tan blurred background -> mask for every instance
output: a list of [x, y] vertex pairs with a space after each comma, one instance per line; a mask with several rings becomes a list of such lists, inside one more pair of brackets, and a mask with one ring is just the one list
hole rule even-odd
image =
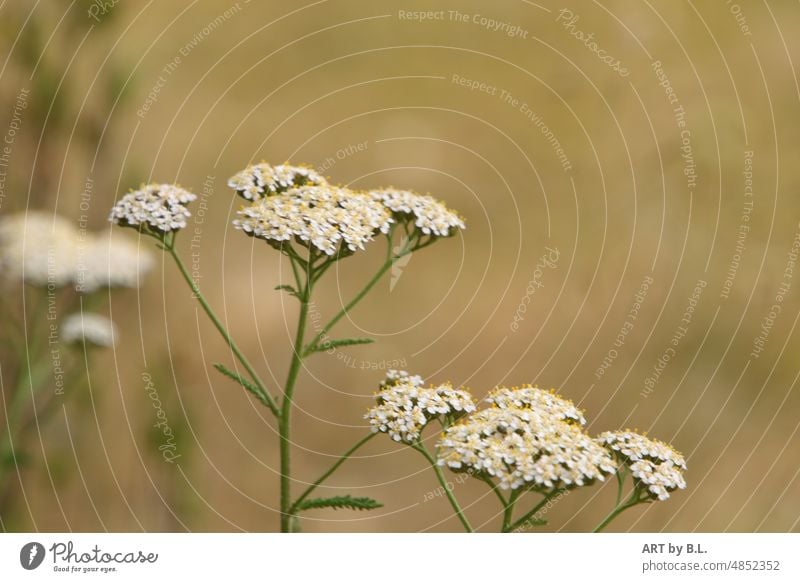
[[[294, 434], [295, 478], [308, 482], [367, 430], [362, 418], [385, 367], [398, 365], [431, 380], [466, 384], [480, 397], [497, 384], [539, 383], [581, 403], [593, 432], [630, 426], [672, 443], [689, 457], [688, 487], [664, 503], [633, 509], [611, 529], [646, 531], [797, 531], [800, 527], [798, 337], [800, 279], [784, 279], [789, 253], [800, 228], [798, 45], [800, 12], [796, 3], [573, 2], [479, 1], [145, 2], [90, 3], [9, 1], [0, 4], [0, 134], [7, 129], [20, 89], [30, 89], [30, 105], [21, 116], [0, 213], [38, 207], [78, 220], [88, 177], [91, 181], [90, 227], [103, 230], [110, 206], [121, 193], [146, 181], [175, 181], [205, 196], [194, 208], [201, 234], [193, 251], [185, 235], [180, 248], [188, 262], [195, 251], [203, 289], [274, 391], [286, 376], [297, 306], [272, 289], [289, 274], [276, 252], [229, 227], [239, 202], [225, 184], [228, 177], [253, 161], [310, 163], [337, 182], [364, 188], [390, 184], [432, 193], [465, 215], [466, 233], [414, 255], [392, 288], [388, 277], [338, 331], [376, 337], [377, 343], [311, 359], [300, 378]], [[104, 309], [122, 329], [119, 346], [95, 358], [90, 393], [74, 399], [34, 442], [7, 528], [20, 530], [274, 531], [277, 527], [277, 447], [274, 422], [238, 387], [215, 373], [210, 364], [232, 359], [170, 263], [161, 257], [141, 290], [116, 293]], [[458, 531], [444, 499], [426, 500], [436, 481], [420, 456], [377, 437], [331, 480], [327, 493], [355, 492], [381, 500], [386, 507], [371, 513], [317, 511], [302, 522], [306, 531]], [[613, 505], [612, 486], [572, 491], [548, 515], [547, 531], [585, 531], [593, 527]], [[378, 247], [346, 261], [317, 288], [316, 309], [328, 318], [376, 269], [383, 253]], [[497, 528], [497, 506], [481, 483], [454, 484], [474, 523], [488, 532]], [[150, 373], [177, 439], [178, 463], [165, 463], [142, 374]], [[791, 284], [760, 355], [750, 355], [782, 282]], [[637, 318], [621, 346], [613, 344], [645, 278], [653, 278]], [[651, 391], [645, 385], [681, 326], [687, 328]], [[628, 74], [607, 65], [575, 34], [588, 33]], [[753, 202], [739, 265], [732, 270], [745, 202]], [[689, 324], [681, 321], [699, 280], [706, 283]], [[440, 19], [414, 21], [408, 11], [442, 11]], [[745, 196], [747, 152], [752, 152], [752, 197]], [[553, 266], [536, 270], [548, 248], [558, 250]], [[617, 353], [602, 374], [597, 370], [613, 348]], [[683, 107], [685, 127], [680, 129], [674, 108]], [[670, 103], [661, 70], [678, 100]]]

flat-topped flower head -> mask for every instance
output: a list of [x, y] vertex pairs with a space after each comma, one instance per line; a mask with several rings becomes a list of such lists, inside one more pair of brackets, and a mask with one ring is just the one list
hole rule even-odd
[[491, 391], [485, 400], [500, 408], [509, 408], [513, 407], [534, 410], [551, 415], [565, 422], [585, 425], [586, 421], [581, 411], [569, 400], [559, 397], [552, 390], [548, 391], [529, 384], [519, 387], [498, 387]]
[[404, 370], [399, 370], [389, 369], [385, 378], [379, 385], [381, 389], [391, 387], [400, 384], [411, 384], [417, 387], [421, 387], [424, 385], [424, 381], [420, 375], [412, 375], [408, 372]]
[[228, 182], [228, 186], [233, 189], [243, 198], [254, 201], [271, 195], [283, 193], [292, 188], [300, 186], [323, 186], [328, 184], [325, 178], [309, 167], [284, 164], [273, 166], [263, 162], [248, 167], [231, 177]]
[[465, 229], [464, 221], [459, 215], [446, 207], [443, 203], [428, 195], [421, 195], [410, 191], [388, 188], [369, 191], [371, 194], [392, 212], [397, 221], [412, 221], [416, 228], [426, 235], [441, 237], [446, 237], [454, 234], [460, 229]]
[[684, 457], [670, 445], [658, 440], [649, 438], [637, 432], [630, 430], [622, 430], [620, 431], [608, 431], [598, 435], [597, 440], [613, 451], [622, 459], [631, 462], [646, 459], [656, 462], [671, 462], [681, 468], [686, 469], [686, 463]]
[[151, 254], [134, 243], [109, 231], [90, 237], [83, 245], [79, 245], [77, 254], [76, 279], [77, 292], [89, 294], [104, 288], [136, 288], [140, 286], [143, 278], [153, 265], [153, 259]]
[[76, 313], [67, 316], [61, 326], [61, 338], [65, 343], [106, 348], [112, 347], [116, 344], [117, 329], [114, 323], [106, 317], [91, 313]]
[[467, 472], [476, 477], [495, 480], [502, 489], [530, 488], [545, 492], [558, 488], [567, 489], [590, 484], [597, 480], [603, 481], [606, 475], [614, 473], [615, 464], [610, 454], [575, 424], [569, 424], [549, 415], [531, 409], [493, 407], [470, 415], [446, 429], [438, 444], [439, 463], [456, 472]]
[[51, 286], [55, 288], [67, 286], [73, 282], [75, 275], [75, 260], [78, 241], [78, 231], [71, 223], [57, 215], [32, 211], [13, 214], [0, 218], [0, 273], [7, 278], [21, 280], [30, 285], [42, 287]]
[[377, 404], [369, 410], [365, 418], [369, 421], [373, 431], [387, 433], [394, 441], [410, 443], [418, 441], [425, 426], [435, 419], [454, 420], [462, 415], [475, 410], [475, 403], [468, 390], [456, 389], [449, 383], [425, 388], [415, 381], [419, 376], [407, 376], [402, 379], [391, 380], [389, 384], [384, 382], [381, 389], [376, 395]]
[[233, 222], [234, 227], [253, 237], [260, 238], [278, 248], [291, 241], [328, 255], [340, 253], [348, 254], [363, 248], [378, 232], [387, 233], [392, 220], [390, 214], [383, 206], [368, 195], [336, 187], [303, 186], [288, 190], [280, 196], [269, 196], [241, 209], [238, 213], [239, 218]]
[[147, 230], [156, 234], [161, 234], [179, 230], [187, 227], [187, 220], [191, 215], [186, 205], [197, 199], [196, 195], [175, 185], [167, 184], [148, 184], [139, 189], [125, 194], [112, 209], [109, 220], [116, 224]]
[[597, 441], [613, 452], [618, 459], [629, 466], [636, 483], [645, 490], [652, 499], [664, 500], [669, 498], [669, 493], [677, 489], [683, 489], [687, 486], [683, 474], [687, 467], [684, 456], [668, 444], [652, 439], [633, 431], [625, 430], [604, 432], [597, 437]]

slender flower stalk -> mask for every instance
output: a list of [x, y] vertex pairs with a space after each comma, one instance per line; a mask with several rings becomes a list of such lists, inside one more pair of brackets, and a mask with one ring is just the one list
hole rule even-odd
[[245, 369], [263, 397], [262, 399], [271, 412], [277, 417], [280, 413], [274, 400], [269, 394], [260, 380], [258, 375], [244, 354], [238, 347], [234, 340], [204, 296], [199, 287], [192, 278], [190, 273], [177, 252], [175, 246], [175, 235], [164, 239], [164, 248], [174, 260], [181, 274], [191, 289], [193, 294], [204, 311], [227, 344], [236, 358]]
[[291, 362], [285, 386], [279, 420], [280, 456], [280, 488], [281, 530], [285, 532], [290, 531], [292, 517], [291, 484], [291, 415], [293, 404], [294, 389], [303, 360], [304, 351], [303, 346], [310, 298], [312, 290], [312, 283], [310, 275], [305, 286], [299, 295], [300, 307], [296, 334]]
[[534, 518], [538, 512], [539, 512], [555, 497], [564, 493], [564, 489], [556, 489], [543, 496], [540, 502], [522, 516], [512, 523], [510, 523], [502, 530], [504, 533], [513, 531], [520, 527]]
[[651, 500], [644, 499], [642, 490], [635, 487], [627, 499], [623, 502], [618, 501], [613, 510], [593, 529], [593, 533], [598, 533], [602, 531], [615, 519], [623, 512], [641, 503], [647, 503]]
[[468, 534], [474, 531], [462, 509], [454, 494], [451, 490], [443, 473], [440, 468], [436, 458], [430, 454], [422, 443], [416, 443], [411, 446], [423, 455], [432, 467], [439, 483], [446, 495], [459, 520]]

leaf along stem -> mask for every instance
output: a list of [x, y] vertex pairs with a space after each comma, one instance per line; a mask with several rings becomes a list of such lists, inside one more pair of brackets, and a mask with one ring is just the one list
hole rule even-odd
[[266, 404], [275, 417], [279, 417], [280, 413], [273, 397], [269, 394], [252, 366], [234, 341], [230, 334], [221, 322], [205, 298], [200, 289], [191, 276], [175, 248], [175, 239], [174, 235], [162, 239], [164, 249], [172, 256], [182, 275], [192, 291], [193, 295], [198, 301], [205, 312], [225, 341], [236, 358], [242, 364], [254, 383], [266, 397]]
[[377, 433], [371, 432], [359, 441], [342, 455], [340, 456], [338, 460], [303, 492], [292, 505], [289, 510], [289, 514], [294, 514], [306, 498], [315, 490], [331, 475], [361, 447], [374, 437]]

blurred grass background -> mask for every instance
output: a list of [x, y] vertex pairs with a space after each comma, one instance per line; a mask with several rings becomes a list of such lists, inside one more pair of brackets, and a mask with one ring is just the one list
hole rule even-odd
[[[741, 3], [738, 19], [729, 3], [615, 2], [564, 5], [550, 2], [361, 2], [118, 2], [92, 20], [103, 3], [11, 0], [0, 5], [0, 133], [5, 132], [21, 88], [32, 95], [15, 138], [1, 213], [40, 208], [79, 220], [81, 196], [91, 178], [90, 225], [99, 231], [119, 193], [149, 180], [178, 182], [204, 196], [202, 217], [196, 202], [197, 248], [183, 235], [183, 256], [200, 270], [202, 288], [275, 391], [286, 375], [297, 306], [271, 289], [289, 274], [275, 252], [229, 227], [239, 203], [224, 182], [245, 165], [256, 161], [310, 163], [338, 182], [364, 188], [390, 184], [432, 193], [466, 216], [467, 232], [414, 256], [391, 289], [388, 277], [342, 326], [379, 339], [376, 344], [310, 360], [297, 391], [295, 477], [309, 482], [366, 430], [362, 416], [386, 367], [398, 362], [429, 380], [465, 383], [480, 397], [497, 384], [537, 382], [581, 403], [594, 431], [634, 426], [688, 454], [687, 491], [618, 519], [616, 530], [797, 531], [800, 520], [797, 365], [798, 280], [792, 286], [759, 358], [749, 356], [783, 277], [800, 218], [798, 152], [798, 5], [789, 2]], [[95, 359], [89, 394], [66, 404], [65, 413], [31, 444], [32, 459], [17, 483], [8, 529], [270, 531], [277, 527], [277, 448], [272, 420], [249, 397], [210, 367], [232, 359], [168, 261], [139, 290], [114, 294], [107, 309], [122, 331], [118, 348]], [[329, 492], [355, 491], [384, 501], [385, 508], [369, 515], [318, 511], [302, 522], [306, 531], [458, 531], [444, 499], [425, 500], [437, 484], [420, 457], [381, 438], [373, 441], [330, 482]], [[584, 531], [594, 526], [613, 504], [612, 486], [571, 492], [549, 514], [549, 531]], [[327, 318], [378, 268], [380, 249], [347, 260], [319, 289], [315, 308]], [[179, 463], [164, 463], [153, 430], [154, 412], [142, 378], [150, 373], [178, 441]], [[675, 114], [651, 65], [660, 62], [685, 113], [697, 175], [696, 188], [688, 189]], [[651, 394], [642, 397], [643, 386], [679, 325], [698, 280], [707, 282], [687, 332]], [[745, 156], [753, 151], [753, 207], [744, 249], [729, 298], [721, 297], [742, 222]], [[492, 530], [497, 509], [481, 483], [456, 484], [473, 522]], [[633, 328], [605, 375], [596, 375], [647, 276], [654, 279]], [[555, 269], [545, 269], [516, 332], [510, 327], [546, 246], [560, 251]], [[618, 76], [572, 34], [575, 29], [593, 34], [600, 47], [626, 64], [630, 76]], [[567, 171], [542, 130], [525, 116], [523, 102], [554, 133], [572, 167]], [[521, 27], [526, 36], [510, 37], [473, 21], [476, 14]], [[419, 22], [403, 18], [399, 11], [444, 10], [443, 19]], [[498, 88], [493, 95], [452, 82], [454, 75]], [[572, 30], [556, 19], [562, 7], [579, 16]], [[467, 23], [450, 17], [450, 9], [467, 15]]]

